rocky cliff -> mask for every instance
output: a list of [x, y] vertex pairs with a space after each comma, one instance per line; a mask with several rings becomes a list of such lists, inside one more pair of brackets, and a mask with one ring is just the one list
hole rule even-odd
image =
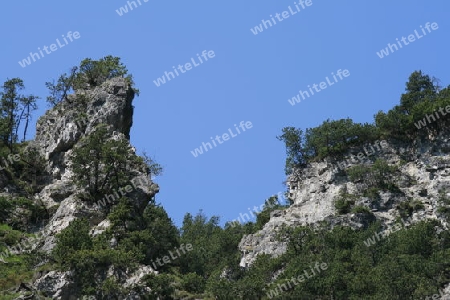
[[[125, 140], [129, 145], [129, 135], [132, 124], [134, 92], [124, 78], [113, 78], [94, 88], [76, 91], [43, 115], [37, 123], [35, 140], [29, 143], [28, 148], [37, 149], [45, 159], [45, 175], [39, 177], [36, 181], [44, 187], [35, 195], [36, 201], [42, 202], [48, 211], [52, 212], [48, 223], [37, 229], [36, 233], [39, 239], [32, 239], [31, 248], [48, 254], [55, 246], [55, 236], [68, 226], [71, 221], [77, 218], [84, 217], [89, 220], [92, 235], [97, 235], [110, 226], [105, 213], [98, 205], [80, 200], [77, 196], [80, 192], [72, 181], [71, 154], [82, 138], [91, 134], [96, 126], [100, 124], [107, 125], [109, 138], [117, 140]], [[49, 271], [38, 273], [30, 289], [43, 292], [55, 299], [75, 299], [76, 288], [73, 284], [70, 272]], [[152, 182], [147, 175], [146, 170], [134, 169], [135, 179], [139, 180], [139, 184], [127, 196], [139, 207], [144, 207], [148, 202], [159, 190], [158, 186]], [[119, 283], [126, 287], [134, 286], [146, 274], [156, 272], [149, 267], [143, 266], [131, 274], [119, 273], [111, 268], [108, 276], [115, 276]], [[130, 151], [135, 152], [130, 144]]]
[[[369, 222], [377, 219], [381, 221], [385, 229], [389, 228], [400, 215], [402, 204], [414, 199], [416, 205], [423, 207], [415, 211], [403, 220], [405, 227], [424, 219], [440, 219], [448, 229], [448, 223], [438, 212], [439, 205], [438, 200], [442, 193], [450, 193], [450, 146], [449, 131], [445, 130], [438, 135], [416, 140], [413, 144], [394, 141], [382, 141], [363, 147], [352, 149], [345, 156], [345, 160], [333, 161], [329, 159], [319, 162], [313, 162], [303, 169], [297, 171], [287, 179], [290, 196], [294, 203], [289, 208], [272, 212], [270, 219], [261, 230], [254, 234], [245, 236], [241, 241], [239, 246], [242, 256], [240, 266], [245, 267], [251, 265], [258, 255], [263, 253], [277, 256], [286, 252], [286, 244], [277, 240], [276, 235], [283, 225], [292, 226], [308, 225], [313, 226], [324, 222], [331, 228], [337, 225], [346, 225], [356, 228], [368, 226]], [[379, 201], [374, 202], [363, 196], [365, 187], [359, 182], [352, 182], [345, 171], [356, 165], [369, 165], [377, 158], [383, 159], [390, 165], [397, 165], [398, 169], [393, 179], [399, 190], [394, 192], [388, 191], [379, 191]], [[338, 214], [334, 202], [342, 191], [350, 194], [357, 195], [355, 205], [367, 207], [371, 214], [354, 213]]]

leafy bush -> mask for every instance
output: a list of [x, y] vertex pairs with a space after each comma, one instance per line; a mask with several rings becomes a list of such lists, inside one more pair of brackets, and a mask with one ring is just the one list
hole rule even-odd
[[401, 217], [404, 218], [411, 216], [413, 212], [423, 209], [424, 209], [424, 207], [423, 203], [419, 200], [407, 200], [409, 201], [400, 202], [397, 208], [399, 211]]
[[341, 191], [337, 199], [336, 199], [334, 204], [338, 214], [345, 214], [350, 212], [352, 207], [355, 203], [357, 197], [355, 195], [349, 194], [345, 191]]
[[83, 250], [91, 250], [93, 246], [92, 240], [89, 234], [89, 229], [90, 229], [88, 221], [84, 219], [76, 219], [70, 223], [69, 226], [56, 236], [56, 245], [52, 252], [54, 258], [57, 262], [63, 266], [67, 266], [70, 261], [72, 256], [78, 251]]
[[107, 125], [99, 125], [92, 134], [82, 139], [80, 145], [74, 149], [72, 155], [74, 178], [75, 184], [81, 189], [87, 189], [90, 200], [97, 200], [107, 194], [111, 194], [116, 190], [127, 185], [130, 179], [134, 174], [129, 165], [141, 165], [142, 161], [130, 151], [130, 147], [128, 141], [124, 139], [116, 140], [109, 137]]
[[24, 231], [28, 229], [30, 223], [35, 224], [42, 220], [43, 220], [49, 217], [45, 208], [42, 204], [35, 203], [35, 201], [23, 197], [11, 198], [4, 197], [0, 197], [0, 223], [4, 223], [10, 225], [14, 228]]
[[[93, 279], [100, 275], [104, 276], [108, 269], [112, 264], [116, 268], [126, 270], [132, 270], [136, 262], [136, 253], [128, 252], [121, 249], [111, 249], [104, 233], [92, 239], [89, 234], [89, 224], [87, 220], [83, 219], [75, 219], [60, 234], [56, 235], [56, 245], [52, 252], [52, 256], [62, 270], [72, 270], [77, 284], [81, 287], [81, 293], [88, 295], [92, 295], [96, 293], [100, 283]], [[110, 294], [119, 292], [118, 286], [113, 283], [115, 282], [110, 280], [102, 283], [102, 291]]]
[[183, 289], [189, 292], [194, 293], [200, 293], [204, 291], [205, 286], [205, 282], [204, 278], [200, 276], [195, 273], [188, 273], [183, 276], [181, 284]]
[[128, 74], [128, 70], [127, 69], [120, 60], [120, 58], [109, 55], [102, 58], [98, 60], [93, 60], [89, 58], [84, 59], [81, 63], [79, 67], [79, 71], [74, 75], [73, 85], [74, 89], [86, 88], [86, 84], [90, 87], [94, 87], [100, 85], [107, 80], [116, 77], [125, 77], [128, 82], [132, 87], [135, 93], [139, 95], [139, 90], [135, 89], [133, 80], [132, 75]]
[[287, 206], [280, 205], [278, 200], [278, 196], [273, 196], [266, 200], [264, 205], [263, 210], [256, 215], [256, 219], [255, 230], [261, 230], [264, 226], [270, 219], [270, 215], [273, 211], [283, 209], [287, 208], [285, 207]]
[[377, 159], [373, 164], [369, 166], [365, 165], [357, 165], [352, 167], [347, 170], [347, 174], [352, 182], [362, 182], [367, 189], [373, 188], [386, 189], [396, 191], [395, 185], [393, 179], [394, 175], [393, 174], [398, 171], [397, 165], [389, 166], [386, 161], [381, 159]]
[[352, 182], [364, 181], [370, 172], [371, 168], [365, 165], [358, 165], [350, 167], [346, 172]]
[[69, 75], [65, 73], [59, 77], [57, 81], [45, 82], [46, 86], [49, 90], [50, 95], [47, 97], [47, 101], [52, 107], [64, 100], [67, 100], [68, 93], [74, 90], [93, 88], [100, 85], [107, 80], [116, 77], [124, 77], [134, 93], [139, 95], [139, 90], [134, 87], [134, 83], [132, 75], [127, 73], [128, 71], [124, 64], [121, 62], [119, 57], [114, 57], [109, 55], [97, 60], [92, 60], [91, 58], [87, 58], [81, 61], [80, 65], [72, 68]]
[[400, 103], [387, 112], [379, 111], [374, 117], [374, 124], [364, 123], [365, 124], [354, 123], [351, 119], [327, 120], [317, 127], [307, 128], [305, 132], [301, 128], [287, 127], [282, 129], [283, 134], [276, 137], [286, 143], [286, 174], [292, 174], [295, 168], [304, 168], [308, 162], [321, 160], [326, 157], [340, 157], [352, 147], [366, 144], [381, 138], [405, 141], [411, 141], [419, 135], [427, 136], [431, 133], [435, 135], [444, 130], [446, 122], [450, 118], [448, 114], [422, 128], [417, 128], [416, 124], [427, 116], [450, 104], [450, 87], [442, 89], [436, 84], [437, 80], [419, 71], [414, 71], [410, 76], [406, 84], [405, 93], [401, 95]]
[[153, 274], [149, 274], [144, 277], [142, 281], [152, 290], [150, 295], [154, 300], [161, 299], [173, 299], [172, 296], [175, 291], [173, 284], [175, 280], [172, 275], [164, 274], [155, 275]]
[[[285, 239], [288, 244], [288, 251], [279, 257], [273, 258], [260, 256], [250, 268], [243, 271], [237, 279], [223, 279], [213, 287], [214, 295], [221, 295], [223, 299], [260, 299], [271, 295], [270, 291], [276, 289], [279, 294], [275, 299], [403, 299], [423, 299], [427, 296], [435, 293], [444, 286], [448, 279], [440, 272], [445, 272], [450, 261], [447, 253], [449, 249], [448, 234], [437, 221], [424, 221], [402, 230], [392, 232], [387, 239], [373, 244], [369, 247], [364, 243], [380, 231], [380, 226], [377, 222], [365, 230], [356, 230], [346, 226], [336, 226], [332, 228], [319, 228], [312, 232], [310, 228], [290, 228]], [[326, 263], [327, 267], [314, 276], [304, 277], [304, 281], [293, 284], [287, 289], [279, 286], [308, 272], [317, 264]], [[264, 291], [261, 296], [258, 291]]]
[[371, 188], [366, 189], [363, 193], [364, 196], [370, 198], [372, 201], [372, 203], [375, 203], [379, 201], [380, 199], [379, 188], [373, 187], [369, 187]]
[[351, 211], [353, 213], [371, 214], [372, 214], [371, 210], [366, 206], [359, 205], [354, 207], [353, 207]]
[[9, 246], [13, 246], [18, 244], [24, 235], [21, 231], [15, 230], [9, 226], [7, 225], [0, 225], [0, 252], [6, 248], [7, 247], [2, 247], [2, 245]]

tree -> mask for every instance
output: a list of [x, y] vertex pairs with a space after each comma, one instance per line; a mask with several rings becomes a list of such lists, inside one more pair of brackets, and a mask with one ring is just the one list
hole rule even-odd
[[127, 140], [123, 139], [116, 140], [110, 137], [107, 126], [103, 124], [96, 126], [95, 131], [88, 136], [82, 139], [79, 147], [75, 148], [72, 155], [74, 178], [76, 184], [82, 189], [86, 188], [91, 199], [96, 200], [100, 195], [109, 194], [116, 190], [127, 185], [129, 180], [134, 176], [133, 169], [128, 166], [140, 166], [143, 162], [132, 152]]
[[15, 121], [18, 110], [18, 104], [20, 100], [21, 96], [19, 95], [19, 91], [23, 90], [24, 86], [23, 81], [19, 78], [12, 78], [14, 79], [8, 80], [4, 83], [1, 101], [1, 115], [5, 132], [4, 132], [6, 140], [5, 141], [12, 154], [13, 150], [13, 144], [17, 141], [17, 137], [14, 134], [16, 126]]
[[114, 57], [109, 55], [97, 60], [93, 60], [89, 58], [84, 59], [81, 63], [79, 67], [79, 72], [76, 73], [73, 84], [73, 88], [76, 89], [90, 88], [94, 87], [99, 86], [104, 82], [109, 79], [116, 77], [124, 77], [130, 85], [135, 93], [139, 96], [139, 90], [134, 87], [134, 83], [132, 75], [128, 74], [128, 70], [122, 62], [120, 62], [120, 57]]
[[37, 180], [46, 174], [46, 161], [39, 151], [37, 144], [31, 143], [25, 148], [21, 151], [20, 158], [22, 166], [20, 169], [20, 179], [26, 182], [31, 182], [31, 188], [27, 190], [32, 194], [38, 190], [42, 180]]
[[278, 198], [276, 195], [271, 197], [266, 200], [262, 211], [257, 214], [256, 219], [255, 229], [257, 230], [261, 230], [264, 226], [270, 219], [270, 214], [274, 211], [276, 210], [285, 208], [284, 206], [280, 205]]
[[286, 156], [285, 172], [287, 175], [292, 173], [294, 168], [304, 166], [306, 165], [307, 159], [305, 151], [303, 147], [304, 140], [303, 139], [303, 131], [294, 127], [286, 127], [282, 129], [282, 135], [276, 137], [279, 141], [284, 141], [286, 149]]
[[152, 177], [162, 175], [163, 171], [163, 167], [152, 158], [148, 156], [146, 152], [144, 151], [141, 156], [142, 156], [143, 161], [146, 174], [149, 175], [152, 179]]
[[422, 74], [422, 71], [414, 71], [410, 76], [405, 88], [406, 92], [401, 96], [400, 105], [405, 114], [410, 114], [413, 107], [419, 103], [423, 101], [430, 100], [434, 100], [437, 93], [437, 86], [435, 86], [432, 79], [428, 75]]
[[46, 82], [45, 85], [49, 90], [50, 94], [47, 98], [47, 102], [48, 102], [50, 106], [54, 106], [60, 102], [67, 99], [67, 95], [70, 90], [73, 89], [73, 85], [75, 77], [77, 74], [78, 67], [74, 67], [71, 69], [70, 76], [65, 73], [59, 77], [57, 83], [53, 80], [53, 82]]
[[379, 136], [378, 131], [375, 126], [367, 123], [362, 124], [353, 122], [349, 117], [345, 119], [333, 120], [326, 119], [321, 125], [314, 128], [308, 128], [306, 131], [304, 147], [305, 152], [310, 159], [318, 158], [319, 160], [330, 155], [334, 157], [341, 155], [352, 146], [361, 145], [367, 142], [376, 140]]
[[19, 93], [25, 88], [22, 80], [19, 78], [15, 78], [9, 79], [2, 86], [4, 92], [0, 92], [1, 99], [0, 100], [0, 134], [1, 138], [12, 154], [14, 145], [18, 140], [18, 130], [20, 126], [21, 120], [25, 119], [26, 121], [23, 140], [25, 139], [29, 121], [31, 118], [31, 111], [36, 110], [37, 109], [36, 100], [40, 98], [32, 95], [28, 96], [25, 96]]
[[219, 223], [219, 219], [216, 215], [208, 219], [201, 211], [194, 217], [188, 213], [185, 215], [181, 231], [181, 243], [187, 244], [188, 243], [192, 244], [194, 250], [185, 254], [179, 259], [180, 267], [180, 271], [183, 273], [188, 273], [192, 272], [202, 276], [209, 276], [221, 261], [220, 234], [222, 230], [218, 223]]
[[56, 245], [52, 252], [52, 254], [56, 261], [63, 265], [67, 263], [71, 255], [80, 250], [87, 250], [92, 249], [93, 245], [92, 240], [89, 234], [90, 227], [89, 222], [85, 219], [76, 219], [70, 223], [69, 226], [56, 236]]
[[18, 123], [16, 127], [16, 130], [15, 135], [18, 136], [18, 131], [20, 123], [21, 120], [25, 120], [25, 124], [23, 133], [23, 137], [22, 141], [23, 143], [26, 139], [26, 134], [28, 129], [29, 121], [30, 121], [32, 117], [31, 112], [38, 109], [37, 108], [36, 100], [41, 98], [31, 95], [27, 97], [22, 97], [20, 100], [21, 113], [19, 117], [18, 118]]
[[127, 68], [120, 62], [120, 58], [109, 55], [97, 60], [92, 60], [91, 58], [87, 58], [81, 61], [80, 66], [76, 66], [71, 69], [70, 74], [65, 73], [60, 76], [57, 81], [45, 82], [46, 86], [49, 90], [50, 95], [47, 97], [47, 101], [51, 107], [52, 107], [64, 100], [68, 100], [67, 96], [70, 91], [91, 88], [93, 88], [100, 85], [107, 80], [116, 77], [124, 77], [130, 85], [135, 94], [139, 95], [139, 90], [134, 87], [134, 83], [132, 75], [128, 73]]

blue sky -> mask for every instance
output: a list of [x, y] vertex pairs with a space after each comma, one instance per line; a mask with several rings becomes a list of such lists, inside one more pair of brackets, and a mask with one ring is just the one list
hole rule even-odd
[[[327, 118], [336, 119], [349, 117], [358, 122], [372, 122], [376, 111], [386, 110], [397, 104], [409, 75], [416, 69], [441, 79], [443, 86], [450, 84], [450, 77], [445, 67], [449, 51], [449, 2], [441, 0], [431, 4], [424, 1], [311, 1], [311, 5], [296, 11], [294, 1], [148, 1], [140, 0], [141, 5], [120, 16], [115, 10], [127, 5], [127, 1], [115, 0], [100, 3], [82, 0], [75, 2], [47, 1], [8, 1], [3, 4], [3, 15], [0, 22], [4, 44], [0, 58], [0, 81], [15, 77], [23, 78], [27, 91], [43, 98], [33, 124], [47, 107], [44, 99], [48, 95], [44, 83], [57, 77], [87, 57], [97, 59], [107, 55], [119, 56], [133, 75], [142, 95], [134, 100], [135, 110], [131, 139], [138, 152], [145, 150], [165, 167], [164, 174], [156, 180], [161, 190], [157, 197], [176, 224], [180, 226], [185, 212], [196, 214], [201, 208], [208, 216], [219, 215], [222, 223], [236, 218], [249, 207], [258, 206], [273, 194], [283, 191], [285, 150], [283, 143], [275, 138], [286, 125], [304, 128], [316, 126]], [[351, 75], [293, 106], [287, 102], [307, 86], [324, 81], [339, 69], [347, 69]], [[80, 38], [51, 53], [23, 68], [18, 63], [39, 47], [48, 46], [70, 31], [80, 32]], [[397, 39], [412, 34], [428, 22], [436, 22], [439, 28], [381, 59], [376, 53]], [[190, 152], [212, 138], [227, 132], [242, 121], [250, 121], [254, 126], [195, 158]], [[158, 87], [152, 82], [168, 71], [173, 71], [172, 66], [185, 65], [204, 51], [214, 51], [215, 56]], [[255, 35], [250, 29], [282, 11], [288, 11], [289, 17]], [[296, 14], [289, 13], [289, 5]]]

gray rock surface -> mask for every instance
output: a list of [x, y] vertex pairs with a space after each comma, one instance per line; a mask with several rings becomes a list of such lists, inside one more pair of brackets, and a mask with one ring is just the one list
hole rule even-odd
[[[132, 102], [134, 93], [124, 78], [114, 78], [105, 82], [100, 86], [90, 90], [77, 91], [48, 111], [37, 122], [35, 139], [29, 143], [29, 147], [35, 147], [47, 159], [46, 172], [51, 175], [44, 178], [44, 188], [34, 197], [41, 201], [47, 209], [55, 210], [49, 222], [36, 233], [38, 238], [33, 240], [32, 248], [49, 253], [55, 246], [55, 236], [68, 226], [71, 221], [77, 218], [85, 217], [91, 222], [91, 235], [97, 235], [105, 231], [111, 224], [97, 205], [80, 201], [76, 194], [80, 192], [72, 182], [71, 162], [70, 157], [73, 149], [82, 138], [92, 133], [97, 124], [106, 124], [111, 138], [129, 141], [129, 135], [132, 124], [133, 107]], [[44, 292], [54, 299], [72, 299], [76, 292], [70, 272], [47, 271], [39, 275], [32, 284], [32, 288], [37, 291]], [[159, 188], [147, 175], [144, 170], [132, 170], [136, 175], [134, 179], [139, 179], [135, 189], [127, 195], [139, 207], [145, 208], [149, 199], [159, 192]], [[147, 266], [142, 266], [133, 272], [119, 274], [112, 269], [109, 275], [114, 276], [126, 287], [132, 287], [138, 284], [144, 275], [157, 272]], [[79, 101], [80, 97], [84, 97], [85, 101]]]
[[[362, 192], [362, 187], [350, 181], [338, 168], [338, 162], [326, 161], [312, 163], [306, 168], [295, 172], [296, 176], [289, 177], [287, 182], [290, 196], [294, 203], [288, 208], [283, 211], [272, 214], [270, 219], [261, 230], [254, 234], [248, 235], [241, 240], [239, 247], [242, 254], [240, 265], [244, 267], [250, 266], [259, 254], [265, 253], [276, 257], [286, 252], [286, 244], [276, 240], [276, 233], [284, 226], [317, 225], [319, 221], [324, 221], [331, 227], [338, 225], [347, 225], [356, 228], [367, 226], [368, 220], [360, 214], [337, 215], [334, 203], [341, 189], [346, 188], [348, 193], [355, 194]], [[441, 189], [450, 192], [450, 154], [440, 149], [448, 149], [450, 142], [448, 138], [450, 132], [442, 132], [440, 135], [424, 142], [416, 141], [413, 145], [397, 143], [388, 143], [378, 151], [369, 156], [365, 155], [363, 161], [347, 161], [346, 165], [340, 164], [346, 169], [360, 163], [370, 164], [370, 159], [380, 158], [384, 159], [390, 164], [395, 164], [399, 165], [400, 174], [396, 175], [395, 181], [404, 195], [395, 194], [388, 192], [380, 193], [381, 200], [378, 207], [371, 207], [367, 197], [360, 197], [355, 204], [367, 206], [376, 218], [381, 220], [384, 228], [390, 226], [399, 215], [397, 204], [410, 198], [418, 200], [423, 203], [424, 209], [413, 213], [411, 217], [405, 221], [406, 226], [424, 219], [441, 219], [448, 229], [448, 225], [437, 213], [438, 204], [437, 199]], [[350, 150], [347, 156], [363, 151], [363, 147]]]

